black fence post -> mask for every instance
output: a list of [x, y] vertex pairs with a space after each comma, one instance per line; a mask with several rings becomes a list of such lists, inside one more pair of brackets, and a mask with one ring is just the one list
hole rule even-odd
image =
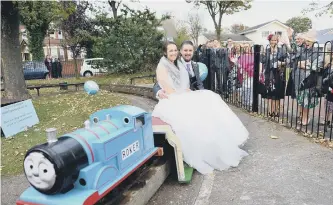
[[215, 87], [213, 85], [213, 78], [212, 78], [214, 71], [212, 70], [211, 59], [211, 49], [206, 49], [205, 53], [207, 61], [207, 65], [208, 73], [206, 80], [207, 89], [212, 91], [216, 91], [214, 89]]
[[258, 112], [258, 108], [259, 106], [258, 104], [259, 100], [258, 98], [259, 94], [258, 89], [259, 83], [260, 65], [260, 50], [261, 46], [259, 45], [254, 45], [254, 65], [253, 82], [253, 95], [252, 108], [252, 112]]

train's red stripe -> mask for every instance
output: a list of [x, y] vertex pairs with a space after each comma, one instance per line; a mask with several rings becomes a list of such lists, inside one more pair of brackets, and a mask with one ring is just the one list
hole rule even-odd
[[92, 205], [96, 203], [96, 202], [102, 198], [117, 186], [123, 181], [136, 170], [140, 167], [147, 161], [157, 153], [157, 150], [153, 153], [137, 166], [126, 175], [122, 178], [116, 183], [104, 192], [103, 194], [99, 195], [98, 192], [93, 193], [90, 197], [87, 198], [83, 205]]
[[16, 200], [16, 205], [42, 205], [40, 204], [39, 204], [28, 202], [23, 201], [19, 200], [17, 202]]
[[84, 142], [87, 146], [90, 151], [92, 158], [92, 162], [94, 162], [94, 154], [91, 147], [87, 141], [81, 136], [77, 134], [71, 133], [72, 134], [78, 137], [83, 141], [84, 141]]
[[105, 122], [109, 123], [115, 127], [117, 129], [119, 129], [115, 124], [110, 121], [105, 121]]
[[110, 132], [102, 126], [100, 125], [95, 125], [97, 126], [104, 130], [106, 132], [108, 133], [106, 134], [110, 134]]
[[89, 129], [85, 128], [85, 129], [96, 136], [96, 138], [100, 139], [98, 135], [96, 135], [98, 134]]

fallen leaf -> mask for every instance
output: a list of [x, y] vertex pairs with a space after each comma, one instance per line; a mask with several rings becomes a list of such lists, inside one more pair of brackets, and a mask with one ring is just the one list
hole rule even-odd
[[272, 139], [279, 139], [279, 137], [275, 136], [274, 137], [273, 135], [269, 137]]

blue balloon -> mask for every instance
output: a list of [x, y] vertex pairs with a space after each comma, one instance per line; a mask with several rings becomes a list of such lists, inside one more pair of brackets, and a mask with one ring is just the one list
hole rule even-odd
[[84, 84], [84, 90], [90, 95], [94, 95], [99, 91], [99, 87], [97, 83], [93, 81], [86, 81]]
[[206, 65], [200, 62], [196, 63], [198, 64], [200, 76], [201, 81], [204, 81], [206, 78], [208, 74], [208, 70]]

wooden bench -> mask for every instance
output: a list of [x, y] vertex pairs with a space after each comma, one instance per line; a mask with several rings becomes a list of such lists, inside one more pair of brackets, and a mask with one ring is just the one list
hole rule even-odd
[[[85, 84], [83, 83], [61, 83], [57, 84], [47, 84], [37, 85], [33, 85], [27, 86], [27, 89], [32, 90], [36, 89], [38, 97], [39, 95], [40, 97], [40, 91], [38, 91], [42, 88], [45, 88], [60, 87], [60, 90], [67, 90], [68, 86], [75, 86], [76, 91], [78, 91], [80, 85], [81, 86]], [[4, 88], [1, 88], [1, 91], [4, 91]]]
[[78, 91], [80, 85], [81, 86], [85, 84], [83, 83], [61, 83], [57, 84], [49, 84], [39, 85], [27, 86], [27, 89], [32, 90], [36, 89], [38, 97], [39, 95], [40, 97], [40, 91], [39, 91], [41, 88], [45, 88], [60, 87], [61, 90], [67, 90], [68, 88], [68, 86], [75, 86], [76, 91]]
[[193, 168], [188, 166], [189, 165], [184, 164], [183, 159], [183, 155], [182, 151], [181, 142], [172, 129], [170, 125], [160, 119], [161, 118], [152, 117], [152, 120], [153, 132], [157, 134], [164, 134], [169, 144], [173, 147], [174, 151], [176, 166], [178, 178], [179, 183], [188, 183], [191, 181], [193, 173]]

